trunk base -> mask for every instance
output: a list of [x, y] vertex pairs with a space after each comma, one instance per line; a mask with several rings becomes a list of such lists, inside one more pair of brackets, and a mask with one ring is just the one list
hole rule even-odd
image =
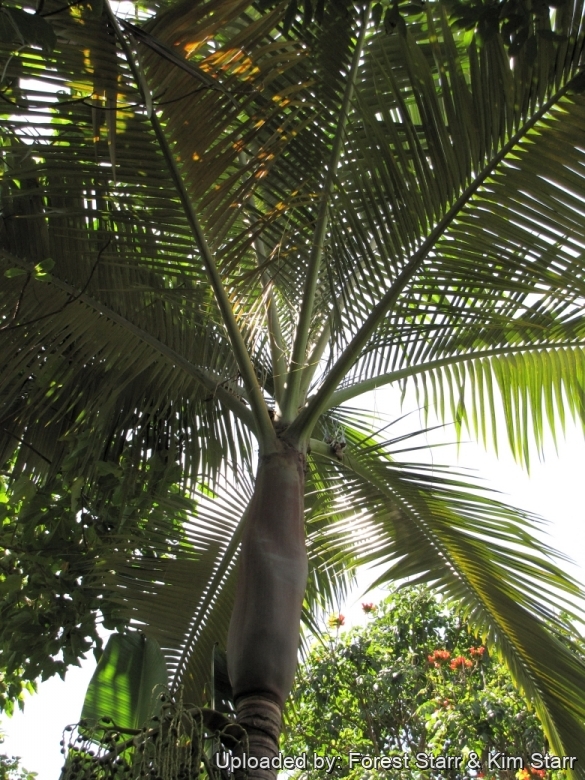
[[[262, 696], [255, 695], [240, 698], [236, 703], [237, 723], [246, 730], [248, 737], [248, 747], [246, 759], [252, 758], [252, 763], [267, 764], [266, 758], [270, 761], [278, 755], [282, 716], [281, 709], [277, 703], [270, 699]], [[236, 780], [246, 777], [250, 780], [275, 780], [279, 769], [253, 767], [235, 772]]]

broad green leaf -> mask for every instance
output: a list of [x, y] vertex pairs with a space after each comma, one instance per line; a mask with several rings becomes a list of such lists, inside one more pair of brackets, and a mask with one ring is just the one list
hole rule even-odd
[[212, 671], [213, 700], [211, 704], [213, 708], [221, 712], [234, 712], [235, 710], [233, 690], [228, 676], [227, 657], [226, 653], [215, 644], [213, 648]]
[[125, 634], [113, 634], [109, 639], [90, 682], [82, 709], [81, 719], [93, 724], [104, 717], [110, 717], [118, 728], [136, 729], [145, 725], [155, 712], [157, 696], [168, 686], [167, 670], [163, 656], [157, 642], [138, 632], [132, 632]]

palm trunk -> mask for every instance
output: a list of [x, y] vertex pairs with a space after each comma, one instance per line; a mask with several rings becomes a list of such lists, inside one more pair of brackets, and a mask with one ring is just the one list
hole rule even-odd
[[304, 531], [304, 455], [293, 448], [283, 448], [280, 452], [261, 458], [254, 492], [248, 511], [247, 525], [243, 533], [235, 602], [228, 634], [228, 670], [235, 697], [238, 722], [248, 730], [248, 758], [258, 759], [259, 767], [248, 767], [248, 777], [252, 780], [272, 780], [276, 775], [276, 769], [261, 768], [271, 758], [277, 755], [283, 705], [291, 690], [296, 669], [299, 643], [301, 610], [305, 592], [308, 570]]

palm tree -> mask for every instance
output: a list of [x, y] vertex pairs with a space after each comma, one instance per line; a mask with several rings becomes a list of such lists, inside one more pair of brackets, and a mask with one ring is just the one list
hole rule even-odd
[[144, 477], [154, 461], [181, 464], [175, 480], [196, 499], [198, 508], [181, 522], [144, 521], [138, 543], [121, 521], [124, 494], [113, 500], [117, 538], [75, 582], [97, 574], [122, 616], [161, 644], [173, 690], [200, 701], [214, 643], [225, 644], [239, 720], [248, 730], [252, 756], [277, 752], [281, 713], [295, 674], [301, 621], [342, 595], [358, 563], [385, 563], [384, 581], [426, 582], [462, 606], [478, 633], [499, 653], [543, 723], [553, 751], [581, 758], [575, 775], [585, 777], [585, 668], [574, 652], [561, 607], [578, 617], [579, 589], [529, 533], [534, 519], [497, 501], [457, 474], [407, 463], [368, 413], [349, 404], [375, 388], [392, 385], [417, 389], [421, 404], [488, 440], [504, 433], [522, 462], [567, 411], [584, 419], [585, 278], [583, 13], [581, 0], [530, 9], [526, 4], [416, 5], [337, 2], [320, 10], [320, 25], [302, 29], [282, 2], [265, 10], [240, 0], [177, 1], [137, 10], [133, 24], [117, 18], [106, 2], [41, 0], [34, 17], [14, 5], [2, 8], [3, 224], [0, 448], [13, 478], [28, 473], [39, 486], [68, 474], [72, 493], [100, 501], [101, 480], [123, 464]]

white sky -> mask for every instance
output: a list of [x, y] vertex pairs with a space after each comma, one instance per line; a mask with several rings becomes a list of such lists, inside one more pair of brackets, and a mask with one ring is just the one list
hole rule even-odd
[[[534, 512], [551, 521], [549, 543], [575, 560], [576, 566], [567, 566], [567, 570], [585, 586], [585, 519], [583, 482], [585, 478], [585, 442], [581, 430], [573, 425], [568, 425], [566, 437], [559, 437], [558, 454], [551, 439], [546, 444], [546, 462], [540, 463], [534, 458], [530, 477], [516, 465], [503, 444], [499, 459], [474, 443], [462, 444], [458, 454], [456, 446], [442, 447], [431, 454], [435, 463], [457, 465], [473, 470], [491, 487], [500, 491], [508, 502]], [[24, 767], [38, 773], [38, 780], [58, 780], [62, 757], [59, 744], [63, 727], [79, 719], [84, 694], [95, 665], [92, 657], [81, 667], [67, 671], [66, 680], [52, 679], [40, 685], [38, 694], [27, 701], [25, 712], [16, 714], [12, 719], [4, 719], [2, 726], [7, 735], [0, 752], [21, 756]], [[346, 625], [358, 620], [361, 614], [361, 593], [369, 580], [365, 572], [360, 589], [340, 610], [346, 615]], [[404, 407], [403, 412], [413, 411], [412, 415], [393, 430], [393, 436], [423, 427], [414, 402]], [[397, 417], [401, 414], [395, 397], [379, 391], [372, 396], [373, 407], [388, 414], [395, 408]], [[452, 442], [455, 434], [450, 427], [428, 435], [428, 442]], [[377, 601], [381, 594], [375, 594], [365, 599]], [[419, 437], [414, 446], [423, 444], [423, 437]]]

